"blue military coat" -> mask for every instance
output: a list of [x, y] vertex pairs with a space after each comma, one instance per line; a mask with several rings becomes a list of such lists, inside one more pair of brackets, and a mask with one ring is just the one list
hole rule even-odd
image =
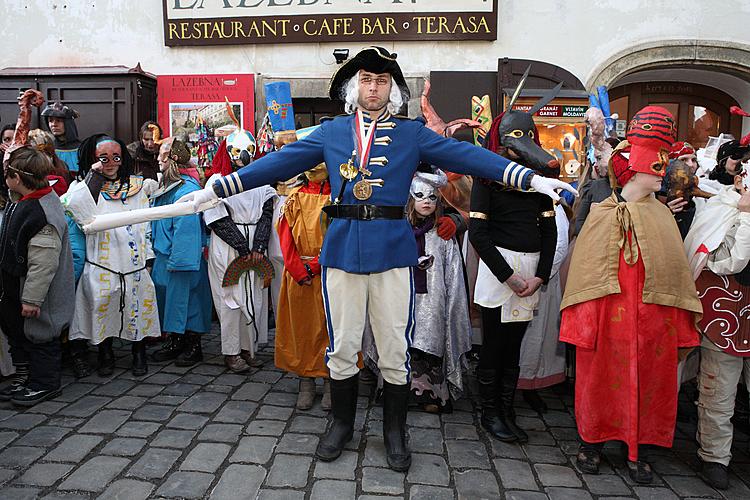
[[[442, 137], [426, 127], [422, 121], [398, 117], [385, 112], [378, 120], [368, 168], [372, 173], [370, 179], [383, 179], [383, 187], [373, 186], [372, 195], [366, 202], [356, 199], [351, 190], [361, 176], [348, 183], [341, 200], [341, 204], [363, 204], [393, 206], [402, 206], [407, 204], [412, 177], [421, 161], [457, 173], [468, 174], [501, 181], [510, 186], [522, 189], [529, 189], [532, 171], [491, 152], [468, 143]], [[293, 177], [323, 162], [328, 166], [333, 199], [339, 193], [342, 180], [338, 167], [349, 160], [356, 146], [355, 131], [355, 114], [324, 121], [319, 128], [302, 140], [288, 145], [217, 181], [214, 188], [220, 196], [230, 196], [239, 192]], [[395, 268], [417, 265], [417, 250], [411, 227], [406, 220], [356, 220], [336, 218], [331, 223], [327, 231], [319, 261], [324, 266], [336, 268], [352, 273], [373, 273]], [[366, 122], [369, 131], [369, 118], [366, 114]]]

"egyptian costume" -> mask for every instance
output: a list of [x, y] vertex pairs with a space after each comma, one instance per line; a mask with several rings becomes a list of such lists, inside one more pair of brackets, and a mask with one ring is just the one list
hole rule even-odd
[[[469, 238], [480, 259], [474, 291], [474, 303], [480, 306], [482, 321], [482, 345], [477, 373], [482, 404], [482, 426], [497, 439], [508, 442], [515, 441], [526, 442], [529, 436], [516, 424], [513, 403], [520, 373], [520, 353], [523, 337], [538, 305], [541, 290], [537, 289], [530, 296], [520, 297], [507, 282], [511, 277], [526, 281], [536, 277], [545, 285], [550, 278], [557, 240], [555, 210], [551, 199], [538, 193], [522, 193], [500, 185], [488, 179], [476, 179], [472, 186]], [[534, 112], [554, 97], [560, 87], [552, 90], [529, 111], [507, 111], [494, 119], [485, 141], [485, 148], [498, 156], [513, 151], [525, 165], [535, 168], [540, 174], [555, 177], [559, 176], [559, 162], [540, 146], [538, 134], [532, 118]]]
[[[626, 201], [617, 192], [592, 208], [575, 246], [563, 300], [560, 340], [576, 345], [575, 415], [581, 439], [599, 452], [603, 443], [614, 439], [627, 444], [632, 478], [649, 475], [638, 460], [638, 445], [649, 444], [667, 447], [672, 446], [677, 408], [677, 376], [678, 350], [699, 345], [695, 324], [702, 310], [685, 256], [679, 231], [669, 209], [652, 195], [633, 201]], [[613, 176], [622, 187], [638, 172], [663, 177], [667, 166], [667, 151], [674, 141], [675, 125], [672, 116], [664, 108], [649, 106], [638, 112], [630, 123], [627, 136], [630, 150], [616, 152], [611, 161]]]
[[[228, 268], [238, 257], [249, 258], [251, 254], [266, 254], [271, 230], [271, 219], [276, 192], [269, 186], [262, 186], [223, 200], [215, 207], [204, 212], [204, 219], [211, 232], [208, 254], [208, 273], [214, 305], [220, 322], [222, 350], [227, 366], [236, 372], [248, 370], [259, 345], [268, 343], [268, 317], [269, 301], [268, 290], [260, 273], [252, 269], [242, 273], [237, 284], [222, 286]], [[256, 147], [254, 137], [247, 131], [240, 127], [226, 138], [225, 149], [215, 157], [214, 168], [220, 163], [227, 163], [222, 170], [229, 172], [251, 163]], [[221, 174], [214, 174], [208, 179], [210, 184], [219, 178]]]
[[[75, 302], [75, 315], [69, 334], [70, 340], [85, 339], [96, 345], [112, 337], [121, 338], [138, 343], [146, 337], [157, 337], [161, 335], [154, 285], [146, 266], [147, 260], [153, 256], [148, 236], [149, 226], [145, 223], [126, 226], [86, 235], [79, 229], [96, 215], [118, 213], [149, 207], [149, 196], [157, 188], [156, 182], [132, 175], [126, 178], [108, 179], [98, 172], [89, 171], [84, 181], [75, 184], [63, 198], [63, 206], [75, 223], [71, 235], [78, 285]], [[89, 139], [99, 143], [114, 140], [106, 136], [95, 136]], [[129, 168], [129, 160], [119, 168]], [[123, 156], [128, 154], [123, 143]]]
[[[87, 235], [82, 230], [82, 226], [89, 223], [98, 215], [111, 214], [123, 214], [150, 206], [148, 195], [156, 189], [156, 183], [131, 174], [132, 162], [124, 144], [103, 134], [95, 134], [81, 143], [80, 171], [85, 178], [74, 182], [62, 199], [66, 212], [77, 284], [74, 319], [69, 334], [74, 373], [79, 378], [90, 374], [87, 351], [89, 342], [98, 347], [98, 373], [104, 377], [111, 375], [114, 369], [113, 338], [122, 338], [132, 342], [133, 372], [137, 375], [146, 374], [145, 344], [141, 342], [145, 337], [161, 335], [153, 282], [146, 268], [146, 261], [153, 257], [147, 224], [134, 224]], [[97, 149], [109, 144], [120, 145], [120, 157], [107, 159], [102, 161], [121, 161], [115, 178], [111, 179], [90, 168], [97, 160]]]

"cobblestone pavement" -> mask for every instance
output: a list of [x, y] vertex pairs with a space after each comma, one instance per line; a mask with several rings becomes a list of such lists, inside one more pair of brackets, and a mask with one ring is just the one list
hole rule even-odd
[[317, 461], [312, 455], [326, 424], [326, 414], [320, 407], [320, 398], [311, 411], [295, 411], [297, 380], [273, 367], [271, 346], [259, 353], [266, 366], [247, 375], [229, 374], [223, 365], [216, 332], [204, 341], [207, 362], [191, 368], [151, 364], [148, 376], [136, 381], [127, 368], [131, 359], [127, 343], [119, 348], [116, 374], [103, 380], [95, 375], [76, 382], [66, 371], [62, 396], [23, 412], [0, 402], [0, 499], [137, 499], [150, 497], [232, 499], [404, 499], [505, 498], [515, 500], [613, 498], [669, 499], [693, 497], [750, 499], [750, 488], [741, 480], [750, 481], [750, 461], [747, 436], [737, 433], [730, 490], [719, 494], [695, 476], [694, 424], [679, 424], [674, 450], [652, 450], [649, 457], [655, 471], [655, 482], [649, 487], [635, 486], [628, 478], [620, 446], [608, 447], [600, 476], [581, 474], [572, 464], [577, 446], [571, 395], [547, 391], [543, 395], [551, 411], [540, 417], [519, 402], [519, 423], [530, 434], [530, 442], [523, 447], [491, 440], [479, 426], [473, 403], [468, 399], [459, 400], [453, 413], [439, 416], [413, 411], [408, 418], [413, 464], [407, 475], [387, 469], [381, 433], [382, 409], [360, 397], [355, 436], [340, 459], [330, 464]]

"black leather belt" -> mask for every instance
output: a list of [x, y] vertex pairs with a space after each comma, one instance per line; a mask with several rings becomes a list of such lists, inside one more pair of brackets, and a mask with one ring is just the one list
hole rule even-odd
[[330, 205], [323, 208], [323, 210], [330, 218], [343, 218], [361, 220], [388, 219], [403, 219], [405, 215], [403, 206], [387, 206], [367, 205], [363, 204], [361, 205]]

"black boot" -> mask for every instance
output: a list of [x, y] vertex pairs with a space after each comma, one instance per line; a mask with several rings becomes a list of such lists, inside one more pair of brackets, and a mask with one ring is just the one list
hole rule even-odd
[[182, 367], [187, 367], [192, 366], [199, 362], [203, 361], [203, 358], [201, 344], [201, 337], [199, 334], [186, 332], [185, 347], [182, 352], [177, 358], [175, 362], [176, 365]]
[[183, 335], [174, 333], [171, 333], [165, 342], [163, 343], [161, 348], [152, 353], [151, 357], [153, 361], [160, 362], [176, 359], [182, 352], [184, 347], [184, 342]]
[[330, 379], [331, 391], [331, 409], [333, 420], [327, 434], [320, 440], [315, 453], [316, 457], [323, 461], [331, 461], [339, 457], [346, 443], [352, 439], [356, 412], [359, 378], [357, 375], [341, 380]]
[[91, 368], [88, 361], [88, 348], [87, 341], [83, 339], [77, 339], [68, 341], [71, 357], [72, 366], [75, 378], [83, 378], [89, 376], [91, 373]]
[[132, 342], [131, 348], [132, 356], [132, 374], [135, 376], [142, 376], [146, 374], [148, 370], [146, 356], [146, 347], [144, 341]]
[[112, 346], [113, 338], [109, 337], [101, 342], [98, 346], [98, 367], [97, 372], [100, 377], [107, 377], [113, 375], [115, 364], [115, 359]]
[[519, 444], [528, 442], [528, 435], [516, 423], [516, 415], [514, 409], [514, 399], [519, 376], [520, 372], [520, 368], [516, 367], [514, 368], [503, 368], [501, 374], [501, 380], [500, 397], [502, 406], [502, 410], [500, 417], [511, 432], [517, 436]]
[[406, 472], [411, 464], [411, 454], [407, 444], [406, 433], [406, 424], [408, 403], [410, 392], [410, 384], [396, 385], [383, 381], [383, 432], [387, 461], [390, 468], [400, 472]]
[[499, 417], [497, 405], [499, 401], [498, 394], [500, 393], [496, 380], [496, 369], [478, 369], [477, 373], [479, 385], [482, 408], [481, 423], [483, 428], [487, 430], [492, 436], [501, 441], [506, 442], [514, 442], [518, 440], [517, 436], [513, 433]]

